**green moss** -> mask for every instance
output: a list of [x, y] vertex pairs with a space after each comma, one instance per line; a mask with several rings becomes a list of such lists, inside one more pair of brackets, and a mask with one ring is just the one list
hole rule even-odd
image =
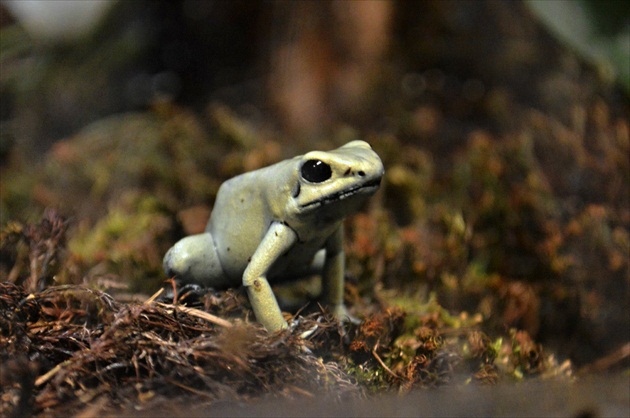
[[93, 227], [87, 224], [81, 225], [68, 243], [69, 249], [75, 261], [84, 266], [94, 266], [105, 262], [107, 272], [127, 278], [131, 290], [148, 292], [162, 282], [161, 273], [162, 257], [168, 245], [166, 237], [171, 226], [171, 222], [162, 205], [154, 196], [131, 192], [123, 195], [118, 203], [111, 206], [107, 215], [99, 220]]
[[435, 318], [441, 326], [456, 329], [478, 325], [482, 319], [479, 314], [470, 316], [467, 312], [461, 312], [457, 314], [452, 314], [439, 303], [436, 293], [431, 293], [427, 301], [423, 303], [420, 295], [416, 294], [396, 294], [386, 299], [392, 305], [400, 308], [407, 314], [405, 317], [405, 329], [412, 331], [422, 324], [427, 315]]
[[345, 371], [356, 379], [357, 383], [367, 389], [371, 392], [376, 393], [389, 389], [391, 385], [387, 378], [386, 373], [381, 367], [371, 367], [366, 364], [356, 365], [350, 360], [348, 365], [345, 367]]

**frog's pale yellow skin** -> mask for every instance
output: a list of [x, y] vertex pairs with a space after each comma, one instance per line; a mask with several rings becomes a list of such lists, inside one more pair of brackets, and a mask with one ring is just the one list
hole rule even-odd
[[347, 315], [343, 302], [344, 275], [345, 263], [342, 222], [345, 216], [356, 211], [365, 200], [377, 191], [384, 172], [382, 161], [366, 142], [356, 140], [330, 152], [315, 151], [257, 170], [237, 176], [227, 181], [220, 187], [211, 217], [204, 233], [187, 237], [179, 241], [165, 254], [164, 267], [167, 275], [176, 277], [179, 281], [217, 288], [234, 287], [241, 283], [245, 286], [257, 320], [269, 330], [274, 331], [287, 326], [268, 282], [297, 278], [317, 271], [322, 274], [323, 295], [331, 311], [342, 320]]

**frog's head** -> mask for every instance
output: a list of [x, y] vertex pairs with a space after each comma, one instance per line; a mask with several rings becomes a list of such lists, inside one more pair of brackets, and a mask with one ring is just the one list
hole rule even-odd
[[328, 152], [318, 151], [309, 152], [298, 158], [297, 173], [297, 181], [292, 190], [292, 194], [296, 215], [307, 215], [312, 213], [337, 217], [342, 217], [356, 209], [365, 199], [377, 191], [384, 173], [384, 168], [379, 156], [375, 153], [367, 142], [355, 140], [337, 149]]

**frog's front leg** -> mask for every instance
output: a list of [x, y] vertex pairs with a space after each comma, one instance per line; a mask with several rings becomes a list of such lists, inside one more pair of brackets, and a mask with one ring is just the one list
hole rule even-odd
[[282, 316], [279, 306], [267, 279], [267, 274], [274, 262], [296, 243], [298, 238], [296, 233], [288, 226], [279, 222], [273, 222], [253, 255], [243, 275], [243, 284], [246, 288], [253, 309], [257, 320], [269, 331], [275, 331], [286, 327], [287, 323]]
[[345, 321], [345, 320], [356, 321], [347, 311], [343, 302], [344, 296], [345, 253], [343, 247], [343, 225], [340, 225], [336, 231], [327, 239], [325, 247], [325, 259], [322, 274], [322, 294], [324, 299], [328, 306], [331, 313], [340, 320]]

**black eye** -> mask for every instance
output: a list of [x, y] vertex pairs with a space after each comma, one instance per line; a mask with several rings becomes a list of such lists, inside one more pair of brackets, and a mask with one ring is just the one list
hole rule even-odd
[[316, 183], [320, 183], [327, 180], [331, 177], [332, 173], [331, 169], [329, 165], [319, 160], [308, 160], [302, 165], [301, 172], [302, 177], [306, 180], [310, 182]]

